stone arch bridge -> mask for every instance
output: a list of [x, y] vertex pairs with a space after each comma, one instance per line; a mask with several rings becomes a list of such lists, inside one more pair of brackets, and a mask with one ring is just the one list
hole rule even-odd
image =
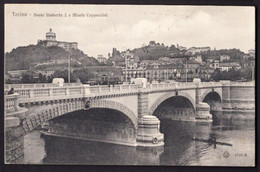
[[[140, 85], [134, 85], [98, 86], [74, 85], [69, 85], [62, 87], [58, 87], [52, 84], [6, 85], [6, 89], [14, 88], [15, 94], [5, 96], [5, 117], [6, 139], [6, 163], [21, 163], [23, 160], [23, 154], [22, 147], [24, 134], [29, 133], [44, 123], [73, 112], [75, 112], [92, 109], [109, 109], [117, 111], [124, 115], [130, 121], [132, 128], [128, 129], [134, 132], [128, 133], [123, 133], [122, 137], [118, 140], [102, 135], [105, 138], [99, 136], [92, 140], [143, 147], [153, 147], [165, 145], [163, 141], [164, 137], [160, 130], [160, 122], [154, 113], [159, 106], [165, 101], [173, 97], [181, 97], [190, 103], [195, 113], [191, 120], [199, 122], [212, 122], [212, 116], [209, 112], [211, 107], [206, 103], [202, 101], [212, 93], [218, 95], [224, 111], [234, 111], [246, 113], [254, 112], [255, 103], [254, 94], [254, 83], [236, 83], [228, 81], [210, 82], [205, 83], [201, 82], [193, 83], [168, 83], [148, 84], [145, 89]], [[59, 135], [69, 128], [69, 124], [63, 124], [59, 121], [53, 124], [52, 131], [48, 134]], [[26, 109], [32, 106], [37, 107], [49, 107], [27, 114]], [[88, 139], [89, 135], [85, 136], [80, 127], [75, 136], [75, 132], [71, 134], [72, 138], [79, 135]], [[99, 129], [100, 132], [110, 129]], [[111, 129], [110, 135], [115, 131]], [[111, 125], [103, 124], [106, 126], [111, 127]], [[73, 126], [70, 132], [74, 131]]]

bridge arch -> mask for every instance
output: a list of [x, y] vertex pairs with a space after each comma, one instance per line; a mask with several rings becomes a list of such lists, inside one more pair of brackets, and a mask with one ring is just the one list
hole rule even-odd
[[93, 100], [89, 102], [89, 108], [102, 108], [116, 110], [123, 113], [124, 114], [129, 118], [134, 125], [135, 128], [137, 128], [137, 117], [131, 109], [124, 105], [113, 101], [107, 100]]
[[178, 92], [178, 95], [176, 95], [176, 92], [172, 92], [170, 93], [166, 93], [160, 97], [158, 99], [149, 109], [149, 114], [152, 115], [157, 108], [162, 103], [166, 100], [172, 97], [176, 97], [177, 96], [186, 98], [192, 105], [193, 110], [195, 111], [195, 100], [188, 94], [184, 92]]
[[[77, 101], [68, 102], [39, 112], [34, 115], [28, 117], [24, 119], [23, 119], [22, 123], [25, 134], [26, 134], [32, 131], [38, 127], [42, 124], [50, 120], [68, 113], [74, 112], [85, 109], [85, 104], [83, 100], [75, 100]], [[109, 109], [116, 110], [123, 113], [124, 114], [130, 119], [136, 129], [137, 127], [137, 119], [133, 111], [127, 107], [119, 103], [111, 101], [103, 100], [93, 100], [89, 102], [89, 108], [104, 108]]]
[[63, 115], [71, 112], [75, 112], [84, 109], [85, 106], [83, 101], [79, 99], [74, 101], [68, 102], [58, 105], [54, 106], [54, 107], [43, 110], [37, 113], [22, 120], [22, 124], [25, 134], [26, 134], [32, 131], [41, 125], [48, 121], [52, 119]]
[[211, 93], [214, 93], [218, 95], [220, 99], [221, 103], [222, 101], [222, 94], [217, 90], [209, 89], [207, 90], [202, 94], [201, 99], [203, 102], [206, 97], [207, 96]]
[[207, 103], [210, 107], [211, 112], [212, 110], [214, 111], [218, 111], [222, 109], [222, 100], [220, 95], [217, 91], [211, 90], [207, 90], [202, 96], [202, 102], [203, 102]]

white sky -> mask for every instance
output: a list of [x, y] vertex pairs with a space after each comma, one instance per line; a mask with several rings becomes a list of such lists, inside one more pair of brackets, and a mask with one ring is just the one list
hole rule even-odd
[[[121, 5], [56, 5], [24, 4], [7, 4], [5, 7], [5, 52], [9, 52], [14, 48], [31, 44], [36, 44], [38, 39], [45, 39], [45, 34], [51, 28], [56, 34], [56, 39], [61, 41], [78, 42], [78, 47], [87, 54], [95, 57], [99, 54], [103, 54], [106, 58], [109, 51], [111, 54], [113, 46], [121, 51], [136, 48], [148, 43], [151, 39], [169, 46], [178, 44], [185, 47], [200, 46], [210, 46], [211, 48], [222, 49], [237, 48], [245, 52], [255, 47], [255, 11], [254, 7], [243, 7], [199, 6], [159, 6], [151, 5], [147, 6]], [[63, 14], [78, 13], [93, 13], [98, 14], [103, 13], [107, 13], [108, 17], [99, 17], [95, 18], [87, 17], [33, 17], [34, 13], [59, 13]], [[27, 13], [27, 17], [15, 17], [12, 12], [20, 12]]]

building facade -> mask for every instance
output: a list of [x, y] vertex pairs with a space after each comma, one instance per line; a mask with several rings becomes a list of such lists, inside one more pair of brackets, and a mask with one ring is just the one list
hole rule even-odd
[[203, 65], [198, 62], [194, 60], [188, 60], [187, 63], [180, 63], [160, 65], [158, 63], [150, 64], [147, 66], [142, 66], [135, 68], [124, 68], [122, 73], [122, 77], [125, 82], [130, 82], [131, 78], [147, 78], [148, 82], [157, 81], [157, 82], [161, 82], [169, 80], [184, 81], [192, 81], [194, 77], [195, 78], [200, 78], [204, 81], [206, 81], [210, 79], [214, 71], [214, 68], [213, 68], [208, 65]]
[[248, 53], [250, 57], [255, 57], [255, 50], [254, 49], [250, 49], [249, 51], [248, 49]]
[[221, 55], [220, 58], [220, 62], [225, 61], [223, 60], [229, 61], [230, 60], [230, 56], [226, 55]]
[[97, 59], [99, 63], [107, 64], [107, 60], [104, 56], [103, 58], [103, 55], [98, 55]]
[[55, 46], [60, 47], [68, 51], [74, 49], [78, 49], [78, 43], [76, 42], [71, 42], [57, 41], [56, 38], [56, 33], [52, 32], [52, 29], [50, 29], [49, 32], [46, 33], [46, 39], [44, 40], [38, 40], [38, 44], [42, 45], [46, 47], [48, 47]]
[[206, 52], [211, 50], [210, 47], [192, 47], [187, 50], [187, 54], [189, 54], [193, 55], [197, 53]]

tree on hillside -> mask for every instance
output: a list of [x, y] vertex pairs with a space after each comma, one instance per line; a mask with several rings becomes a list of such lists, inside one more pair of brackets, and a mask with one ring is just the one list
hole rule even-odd
[[73, 76], [76, 78], [78, 78], [83, 82], [84, 81], [88, 81], [90, 77], [92, 74], [92, 73], [87, 70], [89, 69], [79, 69], [81, 70], [76, 70], [73, 72]]
[[[68, 53], [65, 49], [58, 47], [54, 46], [50, 47], [46, 47], [36, 44], [38, 45], [31, 45], [23, 47], [18, 47], [14, 49], [9, 53], [6, 53], [5, 59], [6, 61], [6, 66], [7, 70], [17, 70], [28, 69], [37, 63], [40, 63], [52, 60], [59, 60], [66, 59], [66, 61], [68, 57]], [[80, 50], [72, 50], [70, 56], [74, 59], [75, 59], [84, 65], [99, 65], [98, 61], [94, 58], [90, 57], [85, 54]]]
[[212, 79], [215, 81], [219, 81], [221, 78], [222, 77], [221, 72], [219, 68], [217, 68], [217, 70], [216, 68], [211, 76], [211, 80]]

